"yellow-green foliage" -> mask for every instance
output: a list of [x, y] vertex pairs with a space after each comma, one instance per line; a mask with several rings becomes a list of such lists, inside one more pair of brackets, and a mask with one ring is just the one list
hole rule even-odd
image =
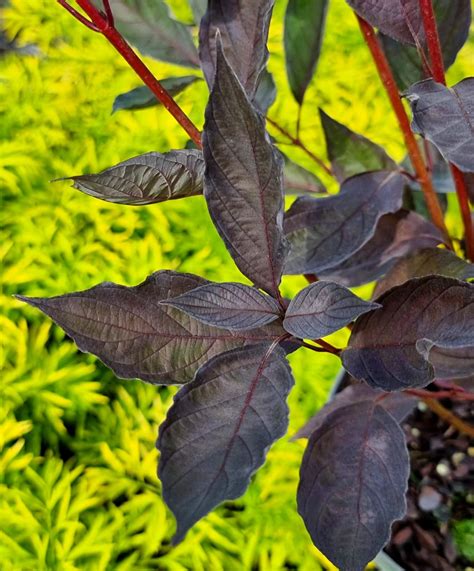
[[[103, 38], [78, 24], [53, 0], [13, 0], [3, 14], [3, 25], [20, 43], [36, 45], [37, 55], [8, 54], [0, 60], [0, 182], [3, 200], [0, 214], [3, 234], [0, 244], [4, 281], [1, 324], [4, 345], [1, 357], [3, 372], [0, 388], [0, 562], [1, 571], [144, 570], [265, 570], [296, 569], [308, 571], [329, 567], [313, 547], [296, 512], [295, 494], [303, 444], [282, 440], [271, 449], [267, 462], [241, 500], [227, 503], [200, 522], [181, 545], [173, 549], [168, 542], [174, 530], [174, 520], [161, 499], [156, 472], [157, 455], [154, 446], [158, 426], [169, 407], [174, 389], [158, 388], [136, 382], [118, 380], [92, 356], [79, 354], [71, 341], [42, 315], [11, 298], [13, 293], [48, 296], [90, 287], [105, 280], [134, 285], [159, 268], [173, 268], [221, 281], [241, 279], [210, 222], [202, 197], [163, 205], [133, 208], [110, 205], [81, 194], [62, 182], [50, 184], [51, 179], [100, 170], [139, 153], [184, 147], [186, 136], [162, 108], [110, 115], [114, 96], [141, 83]], [[397, 160], [403, 156], [402, 141], [353, 17], [343, 0], [334, 0], [330, 9], [327, 36], [316, 80], [307, 94], [301, 136], [316, 153], [325, 154], [316, 107], [321, 106], [343, 122], [384, 144]], [[297, 383], [291, 395], [290, 434], [322, 405], [339, 366], [337, 359], [299, 352], [292, 357]], [[297, 106], [290, 100], [281, 45], [284, 2], [278, 0], [270, 35], [271, 69], [277, 80], [280, 95], [270, 115], [293, 131]], [[201, 127], [206, 97], [205, 82], [199, 82], [178, 98], [185, 111]], [[465, 48], [450, 76], [454, 81], [467, 73], [474, 53], [472, 46]], [[170, 65], [149, 62], [159, 78], [189, 72]], [[305, 282], [301, 277], [285, 280], [284, 291], [289, 295]], [[171, 2], [181, 17], [190, 17], [184, 0]], [[292, 158], [313, 169], [305, 155], [291, 150]]]

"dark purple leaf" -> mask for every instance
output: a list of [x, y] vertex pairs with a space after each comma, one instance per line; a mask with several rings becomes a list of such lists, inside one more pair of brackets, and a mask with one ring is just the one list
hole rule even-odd
[[238, 283], [210, 283], [189, 291], [177, 297], [161, 302], [183, 311], [195, 319], [209, 325], [235, 331], [255, 329], [276, 320], [280, 313], [280, 307], [274, 299], [261, 293], [255, 288]]
[[[458, 53], [468, 38], [471, 21], [471, 0], [433, 0], [433, 6], [435, 11], [445, 68], [448, 69], [454, 62]], [[398, 86], [401, 91], [408, 89], [411, 85], [424, 79], [425, 75], [422, 62], [416, 47], [402, 44], [381, 33], [380, 38], [396, 80]]]
[[178, 384], [190, 381], [199, 366], [217, 354], [247, 344], [255, 344], [275, 339], [284, 333], [281, 325], [276, 323], [250, 332], [237, 333], [206, 326], [174, 308], [158, 303], [210, 282], [192, 275], [163, 271], [154, 273], [143, 283], [135, 287], [125, 287], [110, 283], [104, 283], [88, 290], [51, 298], [19, 298], [47, 314], [71, 336], [81, 350], [95, 354], [121, 378], [139, 378], [149, 382], [163, 384]]
[[379, 171], [358, 175], [346, 180], [341, 187], [340, 194], [326, 198], [301, 197], [296, 200], [285, 216], [285, 234], [290, 243], [291, 253], [286, 263], [285, 270], [287, 274], [318, 273], [341, 263], [355, 253], [374, 235], [379, 219], [385, 214], [398, 211], [402, 205], [403, 192], [406, 181], [405, 177], [397, 172]]
[[320, 117], [325, 137], [328, 156], [331, 162], [334, 173], [340, 182], [354, 175], [377, 170], [398, 170], [398, 166], [387, 154], [383, 148], [361, 135], [354, 132], [328, 115], [320, 108]]
[[362, 314], [378, 308], [378, 304], [364, 301], [342, 286], [329, 282], [319, 281], [308, 286], [298, 293], [288, 306], [283, 323], [284, 328], [295, 337], [306, 339], [318, 339], [326, 336], [344, 327]]
[[285, 14], [284, 43], [287, 74], [291, 90], [297, 102], [302, 105], [306, 90], [314, 74], [320, 54], [324, 34], [326, 17], [328, 5], [328, 0], [289, 0]]
[[319, 411], [293, 436], [292, 440], [303, 438], [310, 438], [314, 431], [320, 428], [330, 414], [335, 411], [359, 402], [369, 402], [376, 403], [390, 413], [393, 418], [398, 422], [402, 422], [412, 411], [419, 400], [403, 392], [389, 393], [376, 389], [370, 387], [365, 384], [355, 384], [349, 386], [335, 396], [333, 400], [327, 404]]
[[216, 72], [216, 34], [219, 29], [224, 52], [227, 60], [252, 101], [255, 94], [260, 76], [264, 69], [268, 58], [268, 51], [266, 45], [274, 0], [209, 0], [207, 12], [201, 22], [199, 37], [200, 43], [199, 52], [203, 71], [210, 89], [212, 89]]
[[449, 354], [456, 358], [456, 368], [453, 372], [453, 377], [459, 375], [459, 371], [472, 371], [474, 364], [474, 286], [452, 278], [437, 276], [429, 276], [409, 281], [386, 292], [376, 299], [383, 307], [375, 312], [362, 316], [356, 323], [352, 332], [348, 348], [342, 352], [343, 365], [356, 379], [366, 381], [369, 385], [390, 391], [426, 385], [434, 379], [439, 354]]
[[204, 193], [213, 222], [240, 270], [257, 286], [277, 298], [285, 255], [282, 226], [283, 214], [283, 183], [282, 160], [267, 138], [264, 121], [250, 103], [238, 80], [226, 60], [220, 46], [218, 46], [215, 82], [206, 111], [206, 121], [203, 136], [203, 149], [206, 165]]
[[361, 401], [332, 412], [310, 437], [301, 468], [297, 499], [299, 511], [315, 545], [334, 564], [342, 571], [362, 571], [384, 546], [390, 536], [391, 523], [404, 515], [406, 508], [405, 496], [409, 471], [409, 459], [403, 432], [395, 419], [380, 405], [373, 401]]
[[463, 171], [474, 172], [474, 78], [470, 77], [463, 80], [451, 88], [446, 87], [430, 79], [415, 84], [405, 94], [411, 105], [413, 113], [412, 129], [433, 143], [439, 150], [446, 160], [453, 163]]
[[177, 150], [162, 154], [152, 152], [129, 159], [96, 175], [86, 175], [69, 177], [73, 182], [73, 186], [85, 193], [108, 202], [131, 205], [145, 205], [202, 194], [204, 167], [204, 161], [201, 152], [196, 150]]
[[160, 451], [159, 476], [162, 482], [164, 499], [176, 517], [178, 525], [174, 543], [181, 541], [187, 532], [195, 523], [223, 501], [237, 498], [243, 494], [248, 486], [252, 475], [264, 462], [267, 451], [273, 442], [285, 434], [288, 426], [288, 410], [286, 398], [294, 383], [290, 368], [281, 349], [276, 347], [273, 352], [268, 344], [238, 349], [218, 356], [201, 367], [191, 383], [179, 391], [165, 421], [161, 427], [157, 446]]
[[426, 276], [436, 274], [463, 280], [474, 278], [474, 265], [465, 261], [449, 251], [436, 248], [426, 248], [414, 253], [400, 260], [390, 271], [377, 285], [374, 292], [374, 298], [379, 296], [393, 287], [401, 284], [413, 278]]
[[[164, 61], [188, 67], [199, 67], [199, 58], [190, 33], [187, 27], [170, 16], [169, 8], [163, 0], [113, 0], [111, 5], [114, 17], [115, 24], [120, 33], [143, 54]], [[99, 9], [103, 8], [102, 2], [98, 0], [93, 1]]]
[[431, 223], [418, 214], [403, 209], [394, 214], [387, 214], [381, 217], [372, 238], [354, 254], [337, 266], [328, 269], [319, 273], [320, 279], [334, 281], [348, 287], [353, 287], [374, 281], [384, 274], [402, 257], [415, 250], [427, 247], [434, 247], [443, 242], [443, 237], [440, 231]]
[[[146, 85], [142, 85], [125, 93], [118, 95], [115, 99], [113, 105], [112, 113], [122, 110], [134, 110], [147, 108], [160, 105], [161, 103]], [[162, 86], [170, 95], [175, 96], [180, 93], [193, 83], [201, 79], [192, 75], [191, 76], [171, 77], [159, 80]]]
[[383, 33], [403, 43], [415, 44], [415, 37], [420, 41], [424, 40], [423, 24], [418, 0], [347, 0], [348, 4], [363, 18], [373, 26], [378, 28]]

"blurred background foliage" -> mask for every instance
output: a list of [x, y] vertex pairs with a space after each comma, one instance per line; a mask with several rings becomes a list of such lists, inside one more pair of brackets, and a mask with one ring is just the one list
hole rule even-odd
[[[94, 173], [137, 154], [185, 147], [186, 135], [162, 108], [111, 114], [114, 96], [140, 85], [140, 81], [103, 38], [80, 25], [53, 0], [14, 0], [2, 5], [1, 25], [8, 39], [28, 48], [0, 55], [0, 185], [2, 193], [0, 254], [3, 272], [1, 331], [2, 335], [0, 402], [0, 565], [1, 571], [146, 570], [316, 570], [333, 568], [313, 547], [296, 510], [295, 493], [304, 443], [283, 439], [271, 449], [267, 461], [242, 499], [227, 503], [201, 521], [180, 545], [172, 549], [169, 542], [175, 523], [160, 497], [160, 485], [156, 475], [157, 454], [154, 447], [158, 424], [163, 420], [175, 390], [119, 380], [94, 357], [79, 354], [70, 340], [44, 316], [11, 298], [15, 293], [44, 297], [87, 288], [105, 280], [134, 286], [157, 269], [172, 268], [219, 281], [242, 280], [213, 228], [202, 197], [147, 207], [124, 207], [101, 202], [73, 190], [66, 182], [49, 183], [53, 179], [75, 174]], [[343, 0], [332, 0], [320, 66], [304, 102], [301, 137], [313, 151], [324, 157], [324, 145], [316, 107], [322, 107], [335, 118], [385, 146], [396, 160], [405, 155], [400, 134], [353, 16]], [[291, 357], [297, 383], [290, 397], [290, 435], [324, 404], [340, 363], [333, 357], [299, 352]], [[282, 47], [284, 0], [277, 0], [269, 41], [270, 65], [280, 93], [268, 115], [294, 133], [297, 110], [286, 80]], [[202, 80], [178, 96], [178, 101], [198, 126], [202, 126], [208, 88]], [[472, 71], [474, 48], [472, 39], [449, 72], [449, 81], [456, 82]], [[194, 73], [180, 67], [146, 60], [159, 78]], [[191, 24], [191, 13], [185, 0], [170, 1], [176, 17]], [[281, 147], [295, 160], [325, 179], [303, 153], [285, 146]], [[301, 278], [285, 278], [284, 293], [290, 295], [306, 282]], [[455, 213], [448, 220], [455, 236], [461, 232]], [[342, 333], [334, 341], [343, 344]]]

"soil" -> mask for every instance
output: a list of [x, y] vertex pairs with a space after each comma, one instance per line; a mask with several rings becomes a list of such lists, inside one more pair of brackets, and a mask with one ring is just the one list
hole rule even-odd
[[[422, 402], [403, 425], [406, 434], [411, 460], [411, 473], [407, 498], [408, 510], [405, 519], [394, 524], [391, 541], [385, 550], [391, 558], [407, 571], [464, 571], [474, 568], [474, 563], [459, 553], [453, 538], [453, 528], [458, 521], [474, 518], [474, 444], [469, 437], [458, 432], [428, 409]], [[464, 420], [471, 422], [474, 416], [472, 403], [445, 400], [442, 404]]]

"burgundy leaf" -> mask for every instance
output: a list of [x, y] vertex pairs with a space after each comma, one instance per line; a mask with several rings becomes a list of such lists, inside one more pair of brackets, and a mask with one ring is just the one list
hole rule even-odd
[[239, 269], [256, 285], [277, 299], [285, 254], [282, 226], [283, 212], [283, 183], [282, 160], [268, 140], [263, 120], [250, 103], [237, 78], [224, 57], [221, 46], [217, 48], [217, 67], [215, 81], [206, 112], [206, 122], [203, 137], [203, 148], [206, 165], [204, 193], [212, 219]]
[[340, 264], [319, 273], [320, 279], [334, 281], [348, 287], [352, 287], [373, 281], [385, 273], [402, 257], [409, 253], [424, 247], [434, 247], [443, 242], [443, 237], [440, 231], [431, 223], [416, 213], [402, 209], [394, 214], [387, 214], [381, 217], [377, 225], [375, 233], [371, 239], [355, 253]]
[[441, 353], [456, 360], [453, 378], [474, 368], [474, 286], [452, 278], [437, 276], [428, 276], [423, 278], [414, 279], [393, 288], [375, 300], [384, 307], [375, 312], [362, 316], [355, 324], [348, 347], [342, 354], [343, 365], [356, 379], [363, 380], [372, 386], [391, 391], [414, 387], [425, 386], [436, 377], [435, 369]]
[[412, 254], [398, 261], [397, 263], [383, 279], [377, 285], [374, 292], [374, 297], [378, 297], [384, 292], [413, 278], [426, 276], [436, 274], [463, 280], [474, 278], [474, 265], [465, 261], [449, 251], [436, 248], [426, 248]]
[[446, 160], [455, 164], [459, 169], [469, 172], [474, 171], [474, 78], [470, 77], [463, 80], [451, 88], [449, 88], [430, 79], [415, 84], [406, 93], [406, 97], [410, 102], [413, 113], [412, 129], [433, 143], [439, 150]]
[[235, 499], [244, 493], [254, 472], [263, 464], [267, 452], [272, 443], [285, 434], [288, 426], [288, 410], [286, 398], [294, 383], [290, 368], [281, 349], [265, 345], [241, 348], [218, 356], [199, 369], [194, 380], [179, 391], [165, 421], [161, 427], [157, 445], [160, 451], [159, 476], [162, 482], [164, 499], [176, 517], [178, 526], [173, 542], [179, 542], [196, 522], [224, 500]]
[[163, 154], [152, 152], [129, 159], [105, 170], [98, 174], [68, 177], [74, 182], [74, 187], [85, 193], [108, 202], [131, 205], [145, 205], [202, 194], [204, 162], [201, 152], [196, 150], [177, 150]]
[[337, 179], [341, 182], [357, 174], [375, 170], [398, 170], [398, 166], [381, 147], [365, 137], [351, 130], [328, 115], [320, 108], [320, 117], [326, 141], [327, 152]]
[[189, 291], [177, 297], [161, 302], [183, 311], [195, 319], [209, 325], [235, 331], [255, 329], [276, 320], [279, 316], [280, 308], [277, 302], [272, 298], [261, 293], [255, 288], [238, 283], [210, 283]]
[[251, 100], [255, 94], [260, 76], [264, 69], [268, 58], [268, 51], [266, 45], [274, 0], [209, 0], [207, 12], [201, 21], [199, 37], [200, 43], [200, 55], [201, 63], [208, 85], [212, 89], [216, 72], [217, 49], [216, 44], [216, 32], [220, 32], [223, 48], [226, 58]]
[[48, 315], [71, 336], [81, 350], [95, 354], [121, 378], [138, 378], [152, 383], [167, 384], [185, 383], [191, 380], [197, 368], [216, 354], [247, 344], [255, 344], [275, 339], [284, 333], [280, 324], [271, 324], [263, 328], [239, 334], [205, 325], [191, 318], [177, 309], [158, 303], [184, 293], [208, 282], [196, 276], [167, 271], [153, 273], [144, 283], [134, 287], [126, 287], [106, 282], [88, 290], [51, 298], [20, 298]]
[[415, 40], [424, 41], [423, 24], [418, 0], [347, 0], [348, 4], [363, 18], [373, 26], [378, 28], [383, 33], [403, 43], [416, 44]]
[[[457, 55], [468, 39], [472, 16], [471, 11], [471, 0], [433, 0], [433, 7], [435, 12], [445, 69], [449, 68], [455, 61]], [[380, 34], [384, 51], [388, 59], [400, 91], [406, 90], [413, 84], [424, 79], [425, 75], [422, 60], [415, 46], [402, 44], [387, 36]]]
[[354, 176], [343, 183], [339, 194], [325, 198], [302, 197], [297, 199], [285, 216], [284, 230], [290, 245], [291, 254], [285, 264], [285, 274], [318, 273], [341, 263], [352, 255], [371, 239], [375, 232], [379, 219], [385, 214], [398, 211], [401, 207], [406, 179], [401, 173], [387, 171], [377, 171]]
[[390, 537], [391, 523], [404, 515], [406, 508], [405, 496], [409, 471], [409, 459], [403, 432], [395, 419], [380, 405], [373, 401], [361, 401], [334, 411], [325, 418], [323, 422], [310, 437], [301, 468], [297, 499], [299, 512], [302, 517], [316, 547], [342, 571], [362, 571], [383, 547]]
[[364, 301], [342, 286], [329, 282], [319, 281], [308, 286], [298, 293], [288, 306], [283, 323], [284, 328], [290, 333], [298, 338], [315, 339], [326, 336], [344, 327], [362, 314], [381, 307], [378, 304]]
[[410, 414], [417, 404], [418, 399], [402, 392], [389, 393], [376, 389], [374, 389], [362, 383], [349, 386], [335, 396], [333, 400], [327, 404], [310, 419], [291, 439], [310, 438], [314, 431], [320, 428], [329, 415], [335, 411], [359, 402], [375, 402], [389, 413], [397, 422], [401, 422]]

